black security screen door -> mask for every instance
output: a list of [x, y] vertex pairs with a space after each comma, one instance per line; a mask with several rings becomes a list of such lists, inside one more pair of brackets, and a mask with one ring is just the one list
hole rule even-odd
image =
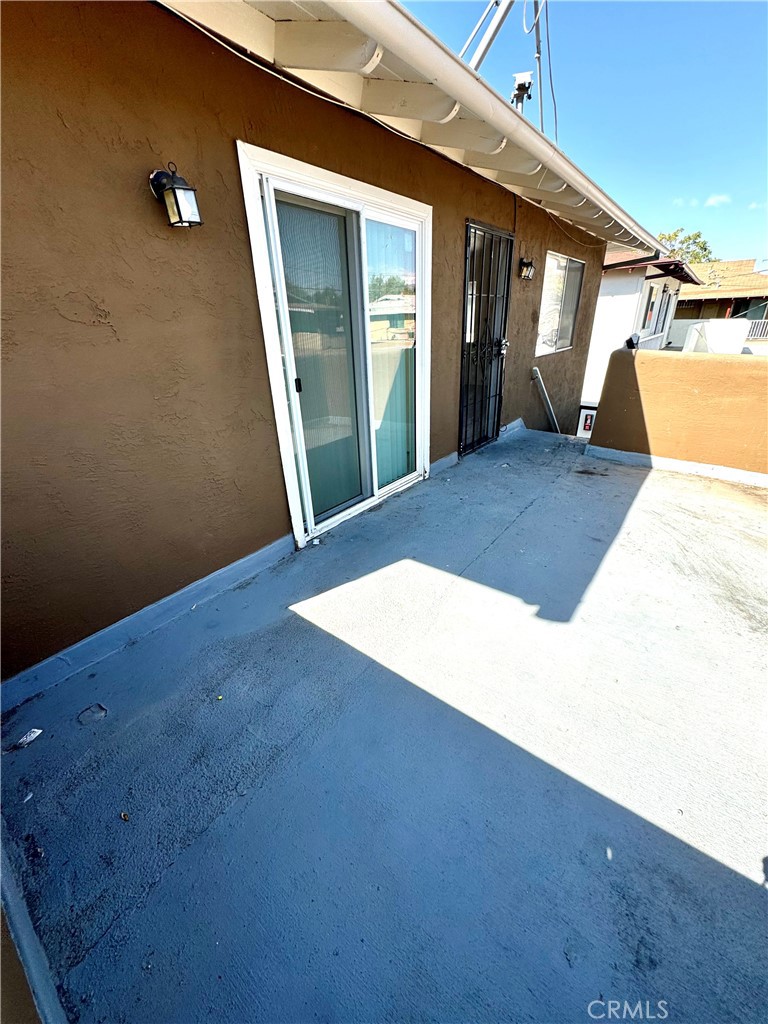
[[513, 236], [505, 232], [469, 222], [467, 229], [464, 319], [462, 347], [459, 454], [465, 454], [495, 439], [499, 433], [504, 373], [504, 358], [507, 345], [506, 334], [512, 259]]

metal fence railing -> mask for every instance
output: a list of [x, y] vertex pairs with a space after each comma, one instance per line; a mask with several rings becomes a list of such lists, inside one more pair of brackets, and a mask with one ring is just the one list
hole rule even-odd
[[747, 340], [768, 340], [768, 320], [764, 319], [760, 320], [751, 321], [747, 336]]

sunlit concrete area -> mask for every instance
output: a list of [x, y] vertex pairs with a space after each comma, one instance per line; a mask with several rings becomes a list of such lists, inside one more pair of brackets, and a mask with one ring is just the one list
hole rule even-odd
[[[82, 1022], [518, 1022], [541, 1024], [608, 1019], [609, 1000], [672, 1022], [763, 1021], [766, 1005], [765, 641], [766, 596], [765, 492], [712, 479], [646, 470], [589, 458], [578, 441], [523, 430], [513, 434], [323, 536], [322, 540], [5, 713], [3, 727], [4, 848], [44, 954], [27, 963], [38, 988], [51, 981], [67, 1019]], [[33, 727], [43, 734], [25, 749], [8, 749]]]

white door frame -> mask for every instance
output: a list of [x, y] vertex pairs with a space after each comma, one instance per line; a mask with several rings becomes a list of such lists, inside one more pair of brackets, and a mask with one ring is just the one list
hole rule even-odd
[[[300, 549], [312, 538], [429, 475], [429, 433], [431, 329], [431, 206], [321, 168], [239, 141], [237, 147], [273, 405], [291, 521], [296, 544]], [[377, 485], [375, 441], [372, 434], [373, 495], [318, 524], [313, 520], [299, 399], [289, 382], [296, 378], [292, 345], [282, 343], [281, 337], [289, 338], [290, 324], [281, 271], [273, 272], [273, 268], [281, 268], [279, 233], [275, 217], [274, 194], [277, 190], [354, 211], [360, 216], [362, 261], [365, 268], [365, 219], [379, 220], [416, 231], [416, 409], [416, 472], [381, 489]], [[366, 316], [366, 353], [369, 406], [372, 417], [373, 404], [370, 339], [368, 335], [368, 320]], [[363, 304], [367, 308], [367, 274], [363, 274]]]

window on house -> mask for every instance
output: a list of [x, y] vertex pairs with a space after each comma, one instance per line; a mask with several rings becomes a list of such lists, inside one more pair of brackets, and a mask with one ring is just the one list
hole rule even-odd
[[579, 302], [584, 270], [584, 262], [552, 252], [548, 252], [546, 259], [536, 350], [537, 356], [570, 348], [573, 344], [573, 333]]
[[668, 284], [650, 284], [645, 298], [642, 316], [638, 328], [642, 339], [648, 339], [664, 332], [672, 295]]
[[738, 317], [749, 320], [759, 320], [767, 318], [768, 306], [768, 299], [739, 298], [734, 300], [730, 315], [732, 317]]
[[643, 316], [640, 325], [641, 333], [647, 335], [651, 333], [651, 329], [654, 321], [654, 314], [659, 294], [659, 288], [655, 285], [651, 285], [647, 294]]
[[664, 332], [672, 295], [672, 293], [666, 284], [662, 291], [654, 333], [659, 334]]

